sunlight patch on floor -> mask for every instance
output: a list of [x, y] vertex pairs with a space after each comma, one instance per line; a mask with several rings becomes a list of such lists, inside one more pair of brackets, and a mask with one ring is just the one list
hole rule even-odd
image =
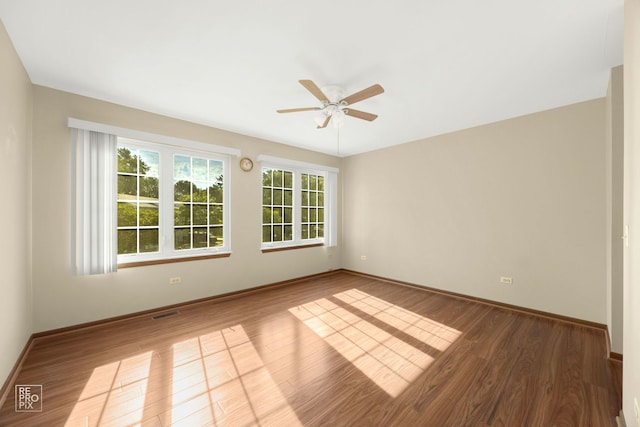
[[[100, 366], [94, 369], [64, 427], [87, 426], [138, 426], [143, 424], [145, 405], [162, 405], [166, 409], [158, 415], [157, 422], [164, 426], [177, 427], [181, 426], [212, 425], [216, 426], [283, 425], [293, 427], [302, 425], [268, 371], [259, 355], [242, 327], [238, 325], [174, 343], [171, 348], [171, 362], [163, 369], [150, 370], [153, 352], [148, 352]], [[161, 377], [169, 378], [166, 391], [156, 389]], [[156, 382], [156, 388], [148, 390], [149, 379]]]
[[364, 320], [352, 312], [341, 307], [326, 299], [322, 298], [288, 310], [300, 320], [382, 389], [392, 397], [396, 397], [415, 379], [419, 376], [434, 359], [430, 356], [380, 328]]
[[301, 423], [267, 370], [262, 360], [242, 327], [238, 325], [180, 342], [173, 345], [173, 366], [172, 406], [170, 417], [172, 426], [214, 425], [274, 425], [301, 426]]
[[130, 426], [140, 424], [142, 420], [152, 352], [147, 352], [95, 368], [65, 424], [66, 427], [79, 426]]
[[414, 338], [440, 351], [444, 351], [461, 335], [460, 331], [400, 307], [356, 289], [352, 289], [347, 291], [333, 295], [338, 299], [409, 335]]

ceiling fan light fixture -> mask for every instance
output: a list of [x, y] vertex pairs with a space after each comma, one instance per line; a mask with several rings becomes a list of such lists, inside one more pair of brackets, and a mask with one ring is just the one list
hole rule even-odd
[[314, 121], [318, 127], [323, 125], [328, 115], [323, 109], [321, 112], [316, 115], [315, 114]]
[[345, 114], [343, 110], [339, 108], [338, 108], [331, 114], [332, 118], [332, 121], [335, 128], [337, 128], [341, 127], [344, 122], [344, 120]]

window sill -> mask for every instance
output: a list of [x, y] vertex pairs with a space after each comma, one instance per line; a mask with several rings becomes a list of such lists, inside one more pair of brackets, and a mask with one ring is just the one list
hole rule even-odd
[[266, 253], [283, 251], [315, 247], [324, 246], [324, 243], [315, 243], [313, 244], [300, 245], [290, 246], [286, 246], [267, 248], [265, 248], [261, 249], [262, 253]]
[[229, 253], [223, 253], [206, 255], [185, 257], [177, 258], [171, 258], [155, 260], [133, 262], [123, 263], [118, 263], [118, 269], [130, 268], [135, 267], [154, 265], [174, 263], [219, 258], [223, 258], [230, 257], [232, 253], [228, 252]]

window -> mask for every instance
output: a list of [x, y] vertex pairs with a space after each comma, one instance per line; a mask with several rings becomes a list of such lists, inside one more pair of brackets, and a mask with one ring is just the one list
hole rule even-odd
[[117, 180], [117, 210], [118, 214], [117, 227], [118, 254], [133, 254], [155, 252], [159, 252], [159, 237], [160, 233], [159, 222], [159, 155], [158, 151], [145, 150], [125, 146], [118, 143], [117, 150], [118, 163]]
[[224, 223], [223, 219], [224, 205], [223, 199], [224, 191], [223, 186], [224, 180], [223, 161], [204, 158], [178, 155], [174, 157], [173, 179], [174, 183], [174, 247], [175, 251], [198, 248], [211, 248], [223, 246], [224, 240]]
[[228, 170], [230, 156], [241, 156], [239, 149], [69, 118], [68, 123], [71, 136], [72, 187], [71, 244], [72, 271], [78, 275], [104, 274], [117, 271], [118, 267], [143, 265], [149, 262], [170, 262], [184, 258], [205, 258], [230, 255]]
[[324, 176], [320, 175], [303, 173], [301, 177], [301, 239], [306, 240], [320, 238], [324, 238]]
[[263, 168], [262, 174], [263, 176], [263, 199], [262, 203], [263, 215], [263, 232], [262, 243], [272, 243], [291, 242], [294, 238], [294, 216], [293, 211], [294, 207], [293, 196], [293, 172], [280, 169]]
[[213, 254], [229, 251], [228, 232], [228, 193], [225, 179], [228, 162], [225, 157], [207, 153], [189, 151], [167, 145], [153, 144], [126, 138], [118, 138], [117, 151], [118, 156], [117, 185], [117, 216], [118, 262], [123, 263]]
[[336, 191], [330, 192], [327, 184], [331, 177], [337, 177], [337, 170], [330, 168], [323, 169], [319, 166], [261, 156], [257, 160], [265, 160], [262, 169], [262, 249], [318, 244], [334, 246], [333, 236], [328, 231], [335, 230], [335, 221], [326, 212], [335, 210]]

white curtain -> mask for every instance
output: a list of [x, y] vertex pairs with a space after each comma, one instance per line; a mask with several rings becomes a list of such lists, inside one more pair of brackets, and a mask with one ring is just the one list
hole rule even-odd
[[325, 231], [325, 245], [329, 247], [334, 247], [338, 245], [338, 205], [337, 201], [338, 195], [338, 171], [329, 171], [327, 174], [327, 181], [325, 185], [325, 190], [328, 194], [325, 198], [326, 208], [328, 212], [329, 222], [329, 227]]
[[72, 129], [72, 150], [73, 160], [72, 193], [74, 206], [72, 248], [72, 260], [75, 260], [75, 274], [80, 275], [103, 274], [117, 271], [117, 136], [108, 134], [80, 129]]

